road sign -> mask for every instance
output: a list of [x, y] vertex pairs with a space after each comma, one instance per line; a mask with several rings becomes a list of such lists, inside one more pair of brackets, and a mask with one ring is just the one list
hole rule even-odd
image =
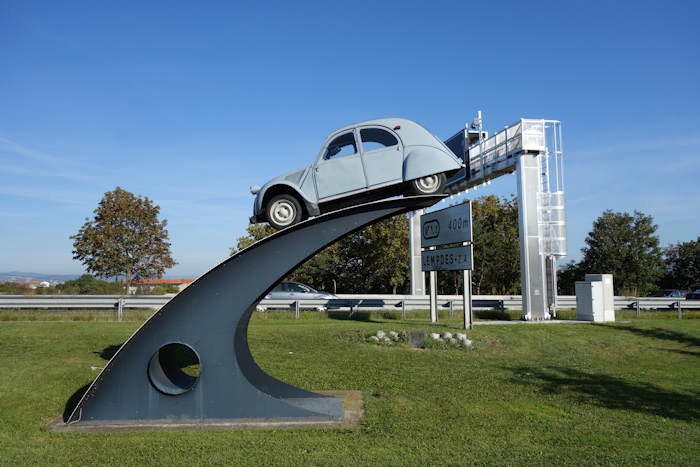
[[473, 254], [472, 245], [463, 246], [424, 251], [421, 253], [422, 269], [424, 271], [463, 270], [469, 270], [473, 269]]
[[471, 204], [470, 201], [437, 211], [425, 214], [421, 216], [421, 246], [424, 248], [443, 245], [453, 243], [472, 242]]

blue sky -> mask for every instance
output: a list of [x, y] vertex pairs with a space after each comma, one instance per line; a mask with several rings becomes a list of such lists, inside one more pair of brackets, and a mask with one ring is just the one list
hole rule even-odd
[[[0, 233], [0, 271], [16, 270], [55, 273], [80, 273], [83, 267], [72, 259], [70, 237], [92, 213], [103, 193], [118, 186], [154, 200], [167, 220], [177, 266], [168, 272], [169, 277], [198, 276], [226, 257], [237, 236], [243, 234], [253, 206], [248, 187], [311, 162], [328, 132], [347, 124], [381, 116], [399, 116], [417, 120], [439, 136], [448, 137], [473, 118], [476, 109], [484, 110], [486, 129], [493, 132], [521, 117], [555, 119], [563, 121], [570, 255], [576, 259], [594, 219], [605, 209], [623, 211], [640, 210], [655, 217], [663, 244], [693, 239], [700, 235], [700, 85], [699, 49], [700, 9], [699, 2], [463, 2], [111, 2], [48, 2], [3, 0], [0, 4]], [[515, 193], [515, 178], [512, 174], [475, 193]]]

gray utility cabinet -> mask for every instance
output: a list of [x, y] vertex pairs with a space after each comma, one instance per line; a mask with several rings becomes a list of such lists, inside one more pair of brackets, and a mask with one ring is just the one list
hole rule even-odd
[[587, 282], [603, 282], [603, 311], [606, 321], [615, 321], [614, 299], [613, 276], [612, 274], [586, 274], [584, 280]]
[[587, 274], [584, 281], [580, 281], [575, 283], [576, 297], [576, 316], [578, 320], [598, 322], [615, 322], [613, 279], [611, 274]]

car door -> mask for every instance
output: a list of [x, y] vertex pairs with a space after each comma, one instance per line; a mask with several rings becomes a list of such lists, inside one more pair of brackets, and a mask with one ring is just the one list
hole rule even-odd
[[382, 127], [369, 126], [360, 128], [359, 133], [366, 176], [369, 188], [396, 183], [403, 181], [403, 164], [404, 154], [403, 147], [397, 135]]
[[291, 282], [286, 284], [289, 293], [289, 297], [293, 299], [311, 299], [316, 298], [314, 295], [314, 291], [308, 287], [302, 284]]
[[317, 161], [313, 172], [319, 201], [358, 190], [365, 189], [367, 185], [362, 159], [356, 139], [354, 130], [347, 130], [330, 138], [321, 155]]
[[285, 299], [287, 293], [285, 289], [285, 283], [280, 283], [264, 298], [269, 299]]

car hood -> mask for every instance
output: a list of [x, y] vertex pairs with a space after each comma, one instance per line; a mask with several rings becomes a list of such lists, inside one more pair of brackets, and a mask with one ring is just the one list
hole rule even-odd
[[270, 180], [262, 187], [261, 191], [264, 191], [264, 189], [273, 184], [284, 182], [290, 183], [294, 185], [299, 186], [305, 174], [308, 170], [309, 166], [303, 168], [297, 169], [282, 175], [276, 177]]

